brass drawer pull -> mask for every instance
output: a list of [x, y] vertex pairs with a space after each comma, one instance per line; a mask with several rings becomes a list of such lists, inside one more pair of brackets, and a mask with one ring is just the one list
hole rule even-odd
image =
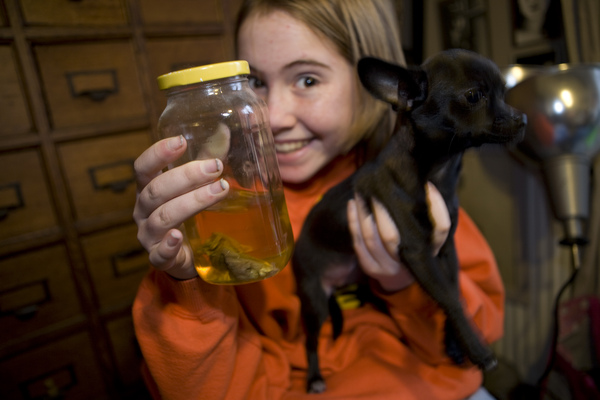
[[134, 163], [134, 159], [129, 159], [93, 167], [90, 167], [88, 171], [92, 181], [93, 187], [97, 190], [111, 190], [115, 193], [123, 192], [129, 185], [135, 181]]
[[18, 384], [24, 399], [53, 399], [63, 398], [69, 389], [77, 385], [78, 381], [75, 371], [74, 365], [70, 364], [53, 370]]
[[143, 248], [139, 247], [137, 248], [117, 253], [111, 256], [111, 260], [114, 276], [117, 278], [137, 273], [148, 268], [148, 260], [146, 251]]
[[8, 213], [12, 210], [20, 208], [24, 206], [24, 201], [21, 189], [21, 186], [19, 182], [13, 182], [15, 183], [10, 183], [0, 186], [0, 221], [4, 220], [8, 215]]
[[119, 89], [116, 70], [112, 69], [105, 70], [85, 71], [67, 72], [66, 75], [72, 97], [78, 97], [87, 96], [95, 101], [100, 102], [106, 99], [109, 95], [118, 93]]
[[49, 286], [47, 280], [40, 280], [8, 289], [0, 293], [0, 316], [12, 315], [21, 320], [28, 320], [34, 317], [39, 309], [39, 306], [51, 300], [51, 296]]

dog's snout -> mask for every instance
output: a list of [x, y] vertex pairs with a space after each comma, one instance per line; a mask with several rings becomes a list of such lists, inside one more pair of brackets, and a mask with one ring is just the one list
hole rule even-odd
[[524, 138], [527, 122], [527, 118], [526, 114], [512, 107], [503, 107], [501, 111], [497, 110], [498, 112], [494, 119], [493, 126], [494, 126], [493, 131], [498, 135], [497, 138], [502, 137], [501, 142], [508, 143], [514, 143], [519, 142]]
[[516, 118], [517, 123], [519, 128], [521, 129], [526, 127], [527, 123], [527, 116], [525, 113], [521, 113], [519, 112]]

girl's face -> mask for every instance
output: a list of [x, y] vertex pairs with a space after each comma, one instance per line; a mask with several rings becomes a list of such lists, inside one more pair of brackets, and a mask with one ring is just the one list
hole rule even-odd
[[358, 90], [353, 66], [338, 53], [331, 42], [316, 35], [303, 23], [282, 12], [276, 11], [265, 15], [253, 15], [242, 24], [238, 37], [239, 58], [249, 61], [251, 69], [250, 83], [254, 90], [268, 104], [271, 128], [273, 133], [282, 180], [289, 183], [301, 183], [310, 179], [322, 168], [356, 141], [352, 132], [353, 117], [358, 109]]

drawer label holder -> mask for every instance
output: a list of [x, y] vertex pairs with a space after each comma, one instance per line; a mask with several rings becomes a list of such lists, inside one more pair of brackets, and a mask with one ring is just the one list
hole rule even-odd
[[100, 70], [66, 72], [66, 76], [71, 94], [73, 98], [88, 96], [92, 100], [98, 102], [102, 102], [109, 96], [118, 93], [119, 87], [116, 70], [112, 69]]
[[18, 182], [13, 182], [4, 185], [0, 185], [0, 221], [4, 220], [8, 215], [11, 210], [13, 210], [24, 207], [25, 203], [23, 197], [21, 188], [21, 184]]
[[135, 181], [134, 163], [134, 159], [128, 159], [92, 167], [88, 169], [94, 190], [111, 190], [115, 193], [119, 193], [125, 191], [128, 186]]

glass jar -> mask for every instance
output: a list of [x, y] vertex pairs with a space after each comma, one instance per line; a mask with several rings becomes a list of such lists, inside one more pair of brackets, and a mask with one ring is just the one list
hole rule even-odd
[[196, 215], [185, 222], [185, 236], [193, 250], [195, 266], [202, 279], [213, 284], [238, 284], [258, 281], [275, 275], [288, 263], [293, 250], [294, 242], [265, 103], [253, 92], [248, 83], [249, 68], [247, 61], [232, 61], [181, 70], [157, 77], [160, 89], [166, 91], [167, 105], [158, 122], [159, 134], [164, 138], [181, 135], [187, 140], [187, 151], [170, 169], [191, 161], [219, 158], [224, 166], [222, 176], [229, 184], [230, 188], [227, 197]]

